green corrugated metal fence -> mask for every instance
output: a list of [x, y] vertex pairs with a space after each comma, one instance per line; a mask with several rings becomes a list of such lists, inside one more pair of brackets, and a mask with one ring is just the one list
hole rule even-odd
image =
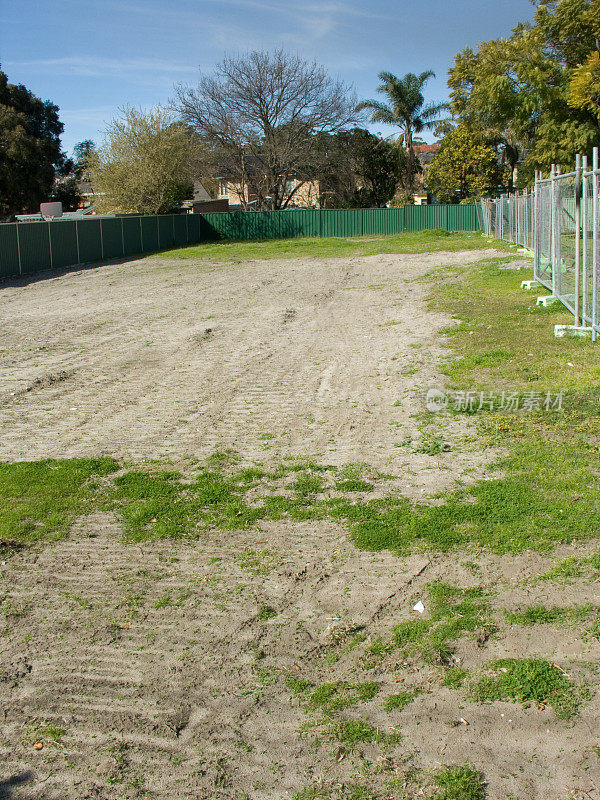
[[0, 224], [0, 279], [28, 274], [50, 268], [60, 268], [191, 244], [220, 240], [260, 240], [297, 237], [351, 237], [367, 235], [385, 235], [439, 228], [450, 231], [480, 230], [475, 205], [433, 205], [429, 206], [406, 206], [395, 209], [363, 209], [239, 212], [133, 217], [87, 217], [77, 221], [67, 220]]

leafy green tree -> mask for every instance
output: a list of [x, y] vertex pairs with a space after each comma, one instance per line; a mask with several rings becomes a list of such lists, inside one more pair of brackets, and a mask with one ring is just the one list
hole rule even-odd
[[168, 213], [179, 208], [183, 200], [191, 196], [193, 179], [196, 173], [198, 152], [196, 138], [184, 125], [173, 121], [171, 113], [158, 106], [146, 112], [129, 107], [121, 109], [121, 115], [109, 123], [102, 144], [87, 155], [85, 162], [89, 169], [97, 199], [96, 208], [104, 212], [132, 212], [150, 214]]
[[40, 202], [48, 200], [51, 195], [56, 171], [64, 162], [65, 158], [60, 146], [60, 136], [64, 128], [59, 119], [57, 106], [48, 101], [43, 101], [22, 85], [9, 84], [6, 74], [0, 70], [0, 219], [10, 219], [14, 214], [38, 211]]
[[464, 201], [477, 198], [487, 194], [496, 192], [502, 181], [502, 173], [495, 150], [487, 143], [483, 134], [465, 125], [459, 125], [443, 139], [439, 151], [433, 160], [427, 172], [427, 189], [443, 202]]
[[490, 142], [498, 146], [509, 171], [509, 189], [517, 179], [517, 164], [520, 185], [529, 182], [535, 169], [547, 169], [552, 162], [571, 165], [576, 152], [589, 152], [594, 144], [600, 144], [600, 131], [598, 120], [589, 104], [573, 102], [570, 87], [574, 74], [599, 47], [600, 29], [600, 0], [538, 0], [534, 25], [517, 25], [510, 37], [481, 43], [475, 51], [467, 48], [457, 55], [449, 76], [452, 110], [461, 122], [473, 125], [483, 130]]
[[51, 197], [52, 200], [61, 201], [64, 211], [72, 211], [78, 209], [83, 199], [80, 188], [81, 181], [90, 179], [89, 170], [87, 164], [94, 147], [93, 141], [88, 139], [76, 144], [73, 150], [73, 158], [63, 158], [56, 170], [56, 178]]
[[572, 107], [589, 110], [600, 119], [600, 52], [596, 51], [589, 55], [585, 62], [573, 70], [569, 90], [569, 103]]
[[381, 84], [377, 90], [388, 97], [388, 103], [375, 100], [365, 100], [358, 105], [357, 110], [371, 110], [371, 121], [401, 128], [402, 141], [406, 152], [406, 165], [404, 183], [404, 188], [409, 191], [414, 190], [415, 176], [421, 169], [414, 151], [414, 136], [424, 130], [433, 128], [438, 121], [442, 112], [447, 108], [447, 104], [426, 104], [422, 89], [428, 80], [435, 75], [430, 69], [418, 75], [407, 73], [402, 79], [384, 70], [378, 74]]
[[355, 128], [333, 135], [322, 134], [316, 138], [317, 167], [311, 171], [319, 177], [321, 185], [321, 202], [323, 207], [379, 207], [385, 205], [394, 195], [398, 184], [404, 174], [406, 157], [404, 151], [396, 144], [380, 138], [361, 128]]

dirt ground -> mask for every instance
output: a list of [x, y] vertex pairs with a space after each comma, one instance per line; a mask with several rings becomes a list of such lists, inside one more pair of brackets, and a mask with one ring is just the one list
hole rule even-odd
[[[558, 719], [551, 708], [524, 708], [515, 703], [476, 704], [455, 689], [440, 687], [437, 667], [409, 661], [370, 669], [363, 658], [370, 644], [400, 621], [415, 617], [412, 607], [432, 581], [494, 585], [493, 614], [522, 602], [569, 603], [579, 585], [524, 584], [523, 577], [543, 572], [556, 558], [586, 551], [584, 546], [562, 547], [553, 558], [528, 553], [517, 557], [415, 555], [407, 558], [355, 550], [342, 526], [329, 522], [263, 522], [245, 531], [204, 533], [195, 544], [160, 542], [124, 544], [120, 519], [99, 512], [79, 519], [67, 539], [19, 554], [0, 566], [3, 606], [0, 675], [2, 717], [0, 797], [60, 800], [135, 798], [210, 798], [284, 800], [305, 789], [303, 797], [402, 798], [411, 791], [410, 774], [468, 762], [484, 774], [489, 800], [600, 800], [597, 745], [599, 702], [586, 703], [575, 723]], [[444, 383], [438, 369], [446, 347], [439, 331], [452, 320], [426, 309], [427, 287], [417, 280], [436, 267], [489, 258], [492, 252], [474, 252], [202, 265], [155, 257], [0, 287], [1, 370], [0, 395], [0, 459], [7, 461], [109, 454], [134, 463], [167, 459], [185, 472], [192, 458], [205, 458], [217, 448], [233, 448], [248, 463], [277, 464], [292, 454], [336, 466], [361, 461], [394, 476], [393, 486], [417, 500], [482, 475], [493, 455], [473, 449], [465, 423], [453, 423], [443, 434], [462, 446], [433, 456], [414, 451], [426, 389]], [[387, 713], [378, 697], [344, 712], [348, 719], [366, 719], [375, 730], [400, 734], [395, 745], [365, 742], [343, 748], [331, 733], [331, 725], [290, 688], [289, 676], [315, 683], [375, 680], [388, 693], [407, 686], [419, 692], [404, 710]], [[486, 642], [460, 641], [455, 658], [470, 671], [495, 657], [535, 652], [588, 680], [600, 655], [598, 640], [583, 641], [573, 629], [558, 628], [541, 638], [533, 628], [516, 627]], [[585, 601], [600, 606], [600, 584], [585, 585]], [[366, 786], [372, 794], [351, 794]]]

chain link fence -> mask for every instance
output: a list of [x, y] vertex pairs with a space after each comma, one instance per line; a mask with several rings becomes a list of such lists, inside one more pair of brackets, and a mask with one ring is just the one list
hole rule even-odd
[[600, 198], [600, 173], [598, 148], [594, 148], [592, 167], [588, 166], [587, 158], [578, 156], [574, 172], [562, 173], [559, 167], [553, 166], [549, 177], [544, 178], [541, 173], [536, 173], [535, 186], [532, 192], [518, 192], [495, 199], [484, 199], [478, 202], [479, 222], [487, 236], [516, 244], [533, 253], [535, 281], [550, 291], [574, 316], [574, 328], [578, 331], [590, 334], [595, 341], [600, 333]]

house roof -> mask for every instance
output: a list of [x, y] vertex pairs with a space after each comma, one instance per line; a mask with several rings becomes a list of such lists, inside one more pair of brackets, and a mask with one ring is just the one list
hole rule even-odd
[[416, 153], [435, 153], [439, 150], [440, 146], [440, 142], [436, 142], [429, 144], [426, 143], [413, 146]]

